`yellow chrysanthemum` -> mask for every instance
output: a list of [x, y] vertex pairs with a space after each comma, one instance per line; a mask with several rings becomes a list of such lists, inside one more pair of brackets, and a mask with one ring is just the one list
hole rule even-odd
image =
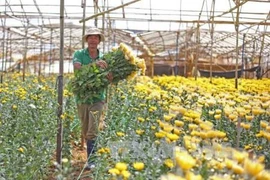
[[270, 178], [270, 172], [265, 170], [261, 172], [256, 176], [256, 180], [269, 180]]
[[195, 174], [191, 172], [187, 172], [185, 176], [186, 178], [186, 180], [202, 180], [203, 179], [201, 175], [195, 175]]
[[221, 114], [222, 112], [222, 110], [220, 109], [216, 109], [215, 112], [217, 114]]
[[179, 136], [175, 134], [169, 133], [167, 133], [166, 136], [168, 138], [172, 141], [175, 141], [179, 139]]
[[246, 120], [250, 121], [253, 120], [254, 116], [250, 115], [247, 115], [245, 116]]
[[122, 162], [118, 162], [117, 164], [116, 162], [115, 168], [119, 170], [120, 171], [128, 170], [127, 169], [127, 164]]
[[214, 118], [217, 120], [221, 119], [221, 114], [218, 114], [214, 115]]
[[164, 114], [163, 117], [165, 121], [169, 121], [172, 120], [175, 116], [171, 114], [166, 114], [168, 115]]
[[145, 166], [143, 162], [135, 162], [134, 164], [133, 162], [133, 166], [136, 170], [140, 171], [143, 170]]
[[115, 168], [112, 168], [108, 170], [109, 173], [113, 175], [119, 175], [120, 173], [120, 171], [119, 170]]
[[129, 171], [125, 170], [123, 170], [123, 172], [122, 170], [120, 174], [125, 178], [123, 179], [128, 179], [130, 176], [131, 175]]
[[172, 159], [166, 159], [165, 158], [164, 163], [167, 167], [172, 168], [174, 167], [174, 164]]
[[140, 122], [144, 122], [146, 120], [142, 117], [138, 117], [137, 120]]
[[125, 133], [121, 132], [116, 132], [117, 136], [121, 137], [125, 136]]
[[162, 138], [166, 136], [167, 135], [161, 132], [156, 132], [155, 135], [157, 138]]
[[175, 128], [173, 126], [169, 125], [165, 125], [163, 128], [164, 131], [166, 132], [170, 132]]
[[251, 124], [243, 123], [243, 122], [239, 125], [245, 129], [250, 129], [251, 128]]
[[186, 152], [176, 152], [175, 154], [175, 158], [178, 165], [179, 166], [184, 170], [187, 171], [185, 170], [190, 170], [192, 168], [196, 165], [196, 161], [191, 155]]
[[239, 165], [235, 163], [235, 164], [232, 165], [232, 169], [234, 173], [239, 174], [243, 174], [244, 172], [243, 166], [242, 168], [240, 165]]
[[140, 135], [144, 134], [145, 131], [140, 129], [138, 129], [137, 131], [136, 129], [136, 134]]
[[184, 122], [179, 120], [175, 120], [174, 122], [177, 127], [182, 127], [184, 124]]
[[266, 128], [268, 125], [268, 123], [264, 121], [260, 121], [260, 125], [262, 128]]
[[253, 176], [255, 176], [261, 172], [263, 169], [264, 171], [264, 165], [260, 163], [246, 159], [244, 163], [244, 168], [246, 172], [247, 173]]
[[22, 152], [23, 154], [24, 150], [21, 146], [19, 149], [18, 147], [18, 151]]
[[162, 175], [161, 178], [161, 180], [186, 180], [186, 179], [180, 176], [170, 173], [166, 175]]
[[242, 152], [235, 150], [233, 152], [233, 158], [239, 162], [237, 163], [241, 163], [246, 159], [244, 158], [248, 158], [248, 154], [246, 152]]

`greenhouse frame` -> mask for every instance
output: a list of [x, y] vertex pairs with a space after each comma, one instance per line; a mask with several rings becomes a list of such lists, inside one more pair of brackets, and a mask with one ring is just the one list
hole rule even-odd
[[153, 180], [270, 180], [270, 8], [270, 0], [91, 0], [0, 0], [0, 158], [0, 180], [18, 179], [24, 180]]
[[[87, 28], [95, 26], [103, 30], [107, 40], [100, 46], [104, 53], [121, 42], [128, 44], [137, 55], [146, 59], [149, 75], [160, 74], [176, 74], [190, 76], [193, 68], [204, 71], [209, 71], [211, 66], [212, 71], [225, 72], [235, 70], [235, 66], [240, 69], [248, 70], [241, 73], [246, 77], [255, 78], [254, 68], [260, 66], [265, 76], [270, 77], [268, 72], [269, 66], [269, 0], [255, 0], [231, 1], [218, 2], [206, 0], [200, 2], [180, 0], [171, 2], [167, 7], [159, 3], [150, 0], [146, 1], [91, 1], [87, 2], [83, 0], [79, 2], [66, 1], [64, 5], [64, 61], [70, 61], [75, 50], [84, 46], [80, 39]], [[59, 21], [60, 11], [60, 2], [51, 1], [51, 4], [35, 0], [9, 1], [1, 1], [1, 29], [0, 34], [2, 46], [1, 50], [2, 70], [7, 71], [13, 70], [19, 62], [26, 61], [28, 65], [36, 64], [33, 69], [37, 73], [59, 71], [49, 67], [55, 65], [59, 61], [60, 33], [60, 25]], [[72, 67], [66, 66], [65, 71], [72, 71]]]

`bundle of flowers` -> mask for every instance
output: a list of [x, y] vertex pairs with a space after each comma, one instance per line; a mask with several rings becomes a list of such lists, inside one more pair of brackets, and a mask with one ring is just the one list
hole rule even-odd
[[[82, 66], [80, 70], [75, 72], [75, 76], [69, 81], [68, 86], [69, 89], [80, 98], [84, 99], [85, 98], [90, 98], [95, 95], [101, 90], [106, 88], [110, 83], [116, 84], [121, 80], [134, 78], [140, 71], [144, 76], [145, 69], [145, 65], [144, 60], [136, 57], [132, 53], [125, 44], [121, 43], [120, 46], [105, 54], [104, 53], [103, 60], [107, 62], [108, 67], [105, 69], [100, 68], [94, 63], [90, 64], [86, 66]], [[112, 73], [113, 77], [112, 83], [106, 78], [109, 73]]]

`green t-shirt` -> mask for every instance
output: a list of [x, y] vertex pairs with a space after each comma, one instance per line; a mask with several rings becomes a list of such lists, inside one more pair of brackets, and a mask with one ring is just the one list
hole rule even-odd
[[[102, 58], [103, 56], [103, 55], [98, 49], [98, 57], [96, 59], [92, 59], [89, 54], [88, 49], [89, 48], [84, 48], [86, 49], [76, 50], [73, 56], [73, 64], [76, 63], [80, 63], [83, 67], [83, 65], [87, 65], [97, 60]], [[77, 95], [76, 98], [76, 103], [79, 104], [91, 104], [97, 102], [104, 101], [105, 99], [105, 89], [103, 89], [97, 94], [98, 96], [94, 98], [94, 102], [90, 102], [90, 100], [88, 99], [80, 99]], [[75, 73], [75, 70], [74, 71]]]

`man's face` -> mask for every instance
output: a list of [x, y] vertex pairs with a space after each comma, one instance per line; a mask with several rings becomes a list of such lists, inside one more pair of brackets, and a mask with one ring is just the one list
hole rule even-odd
[[88, 47], [96, 48], [100, 42], [100, 36], [98, 35], [89, 35], [87, 38]]

